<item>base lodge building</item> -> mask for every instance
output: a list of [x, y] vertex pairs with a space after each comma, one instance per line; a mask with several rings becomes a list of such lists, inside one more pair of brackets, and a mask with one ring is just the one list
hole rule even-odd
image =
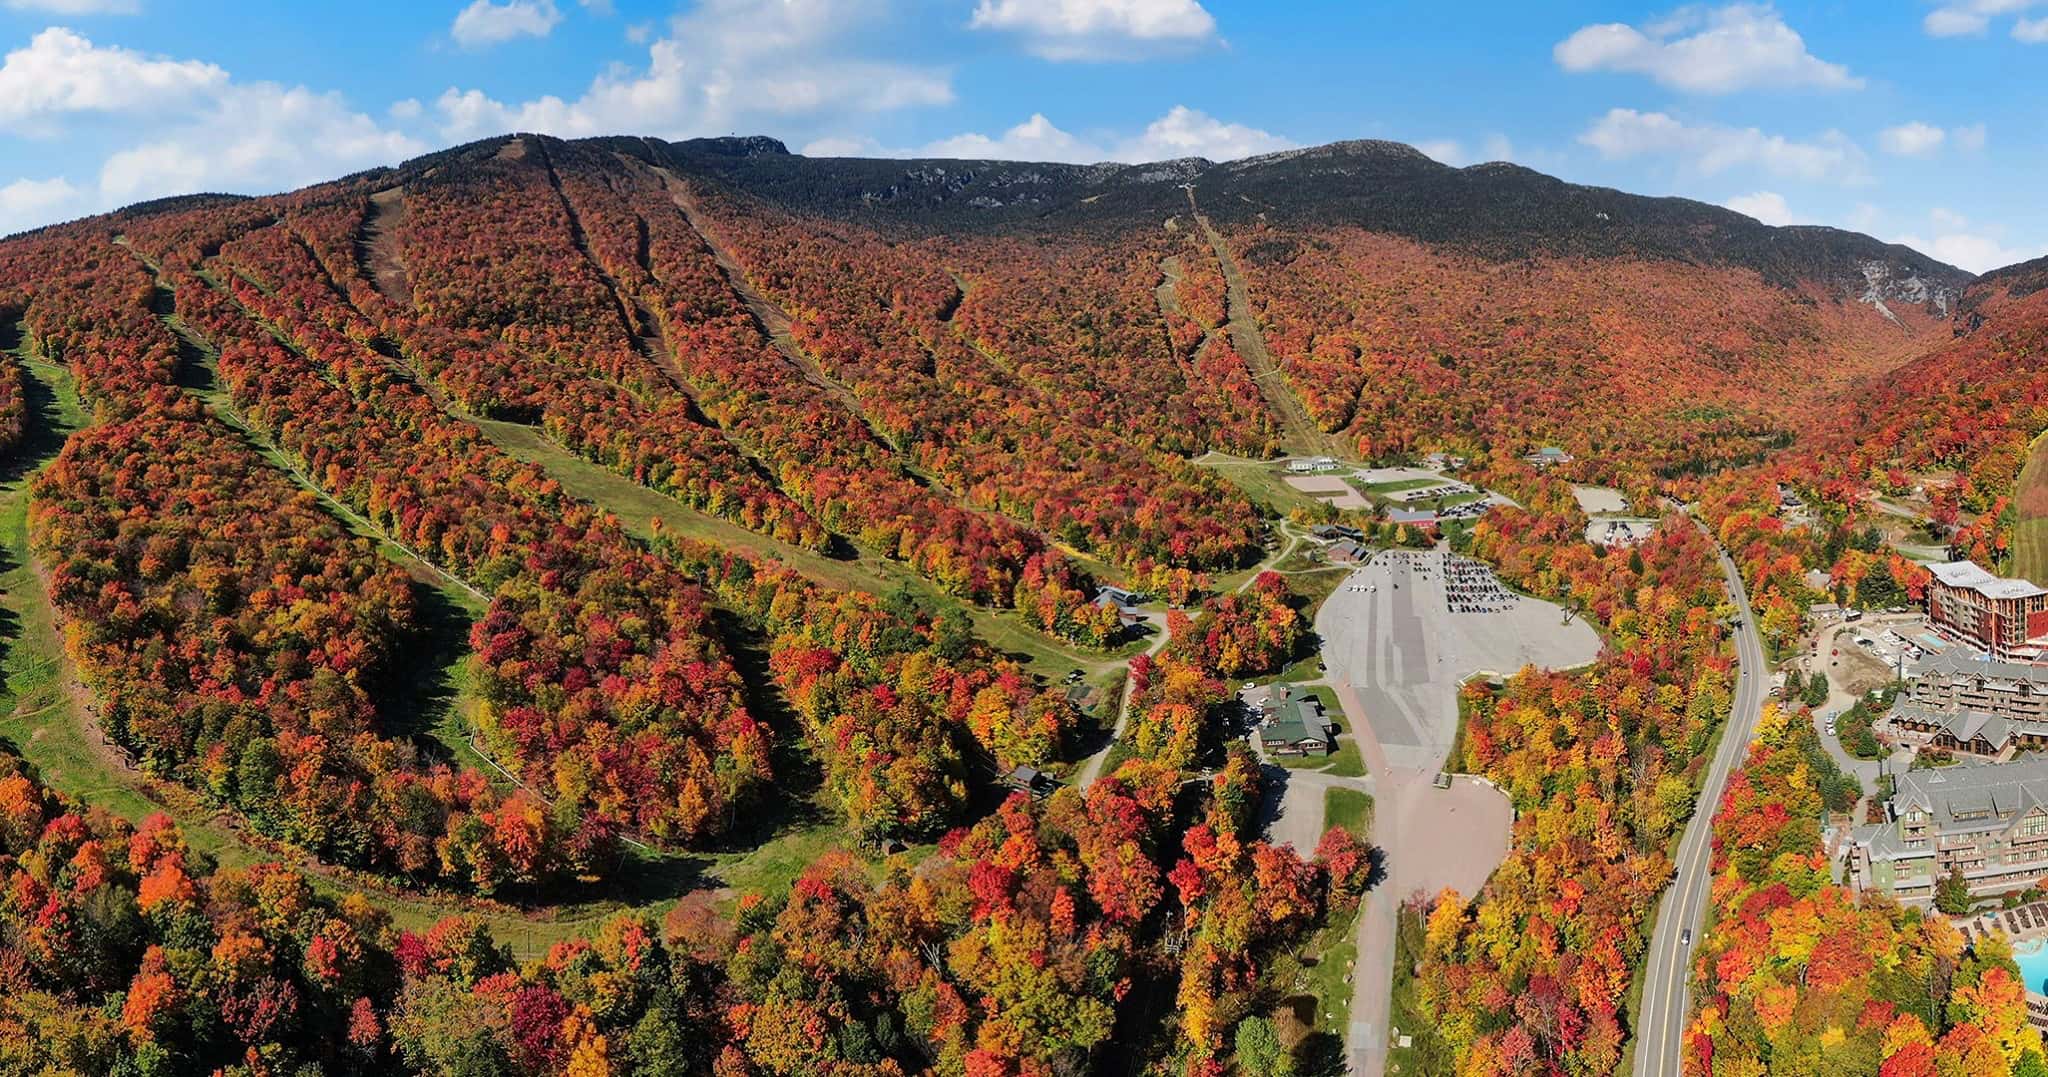
[[2026, 580], [2000, 578], [1970, 561], [1928, 565], [1933, 575], [1926, 592], [1927, 618], [1939, 633], [1987, 653], [1995, 661], [2039, 662], [2048, 654], [2048, 590]]
[[1973, 894], [1993, 894], [2026, 887], [2048, 873], [2048, 760], [2033, 759], [2017, 762], [1911, 771], [1897, 776], [1897, 790], [1889, 804], [1889, 822], [1855, 828], [1847, 872], [1856, 889], [1886, 891], [1904, 902], [1924, 904], [1932, 899], [1935, 881], [1952, 870], [1961, 870]]
[[2022, 750], [2048, 750], [2048, 666], [1976, 660], [1953, 650], [1930, 658], [1915, 668], [1905, 691], [1885, 717], [1880, 731], [1899, 741], [2003, 760]]

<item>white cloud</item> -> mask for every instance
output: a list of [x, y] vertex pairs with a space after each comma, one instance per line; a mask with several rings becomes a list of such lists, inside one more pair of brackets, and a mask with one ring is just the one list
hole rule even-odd
[[1029, 119], [994, 136], [969, 132], [910, 148], [886, 147], [871, 138], [837, 136], [818, 139], [804, 146], [802, 152], [810, 156], [911, 157], [1080, 163], [1143, 163], [1188, 157], [1225, 161], [1297, 147], [1292, 139], [1253, 127], [1220, 121], [1198, 110], [1176, 106], [1141, 130], [1120, 135], [1109, 131], [1083, 138], [1060, 128], [1042, 114], [1033, 114]]
[[1469, 162], [1469, 158], [1460, 142], [1454, 139], [1434, 139], [1416, 143], [1415, 148], [1437, 162], [1454, 167], [1461, 167]]
[[1880, 131], [1877, 144], [1887, 153], [1900, 156], [1928, 156], [1948, 145], [1967, 152], [1982, 151], [1988, 142], [1988, 128], [1982, 123], [1945, 129], [1919, 121], [1912, 121]]
[[918, 152], [919, 156], [946, 158], [1036, 161], [1062, 161], [1090, 163], [1108, 159], [1109, 154], [1056, 127], [1042, 114], [1034, 114], [1030, 119], [994, 137], [976, 133], [966, 133], [931, 143]]
[[1940, 148], [1946, 139], [1947, 133], [1941, 128], [1918, 121], [1911, 122], [1886, 129], [1879, 134], [1879, 143], [1884, 152], [1904, 156], [1924, 156]]
[[96, 46], [84, 36], [65, 28], [49, 28], [35, 35], [28, 45], [8, 53], [0, 66], [0, 130], [47, 137], [61, 132], [60, 119], [83, 113], [135, 115], [160, 113], [178, 108], [227, 84], [228, 72], [208, 62], [153, 57], [125, 48]]
[[1859, 89], [1865, 84], [1842, 65], [1821, 60], [1809, 53], [1803, 39], [1768, 5], [1736, 4], [1716, 9], [1688, 8], [1639, 28], [1618, 22], [1585, 26], [1554, 47], [1553, 57], [1568, 72], [1609, 71], [1647, 75], [1662, 85], [1687, 92], [1716, 94], [1759, 88]]
[[339, 95], [267, 82], [237, 83], [224, 69], [209, 63], [149, 56], [119, 47], [101, 47], [73, 31], [53, 27], [0, 63], [0, 130], [36, 135], [64, 134], [69, 122], [88, 115], [127, 142], [101, 162], [96, 188], [81, 188], [64, 179], [14, 181], [0, 198], [0, 226], [25, 227], [151, 197], [208, 190], [267, 191], [297, 186], [420, 153], [426, 147], [350, 108]]
[[[1932, 37], [1947, 37], [1981, 35], [1987, 30], [1993, 18], [2025, 11], [2037, 5], [2042, 0], [1962, 0], [1943, 5], [1924, 17], [1923, 30]], [[2014, 28], [2013, 36], [2023, 41], [2031, 40], [2024, 33], [2030, 23], [2042, 23], [2048, 21], [2020, 19]]]
[[1727, 208], [1754, 218], [1767, 225], [1782, 226], [1800, 223], [1782, 195], [1775, 192], [1761, 191], [1733, 198], [1723, 203]]
[[44, 180], [21, 179], [0, 187], [0, 235], [7, 235], [69, 216], [81, 211], [82, 192], [62, 176]]
[[2048, 17], [2030, 19], [2021, 19], [2016, 21], [2012, 31], [2013, 38], [2026, 44], [2037, 44], [2048, 43]]
[[390, 164], [425, 151], [426, 147], [408, 136], [382, 128], [368, 116], [351, 110], [339, 95], [269, 83], [235, 84], [217, 97], [206, 112], [150, 140], [111, 155], [101, 168], [100, 192], [114, 202], [207, 190], [273, 190], [300, 186], [373, 165]]
[[488, 0], [475, 0], [458, 14], [450, 30], [451, 37], [464, 48], [477, 49], [503, 43], [521, 37], [545, 38], [562, 19], [552, 0], [508, 0], [502, 4]]
[[599, 75], [581, 96], [572, 101], [550, 95], [519, 103], [502, 103], [476, 90], [448, 89], [437, 102], [444, 136], [467, 139], [516, 129], [573, 137], [626, 133], [683, 137], [786, 124], [793, 117], [820, 117], [944, 104], [952, 100], [950, 77], [946, 70], [844, 56], [842, 46], [855, 31], [872, 28], [875, 0], [706, 0], [689, 13], [670, 19], [666, 33], [651, 44], [646, 68], [615, 67]]
[[106, 15], [131, 15], [140, 13], [140, 5], [133, 0], [5, 0], [4, 5], [8, 10], [65, 16]]
[[1923, 252], [1939, 260], [1975, 273], [1981, 273], [2041, 256], [2045, 252], [2040, 248], [2009, 248], [1995, 237], [1973, 233], [1955, 232], [1935, 235], [1931, 240], [1914, 235], [1899, 236], [1896, 242]]
[[1455, 139], [1435, 139], [1417, 143], [1415, 148], [1440, 163], [1454, 167], [1464, 167], [1472, 164], [1496, 161], [1514, 161], [1516, 157], [1512, 142], [1503, 134], [1493, 133], [1485, 136], [1474, 151], [1468, 149], [1463, 142]]
[[874, 139], [862, 137], [831, 136], [817, 139], [803, 145], [798, 152], [804, 156], [825, 158], [836, 157], [877, 157], [910, 155], [893, 153], [883, 148]]
[[1898, 236], [1894, 241], [1921, 251], [1937, 259], [1977, 274], [2037, 257], [2048, 252], [2045, 247], [2007, 246], [2000, 228], [1972, 228], [1965, 215], [1943, 207], [1937, 207], [1929, 211], [1928, 219], [1933, 228], [1929, 238], [1911, 234]]
[[1756, 168], [1773, 175], [1808, 180], [1860, 182], [1866, 179], [1865, 153], [1844, 135], [1831, 131], [1806, 142], [1752, 128], [1738, 128], [1706, 124], [1689, 124], [1664, 113], [1617, 108], [1611, 110], [1577, 139], [1611, 161], [1648, 156], [1674, 157], [1686, 168], [1705, 176], [1741, 167]]
[[1014, 32], [1023, 36], [1030, 52], [1054, 61], [1136, 59], [1163, 45], [1190, 45], [1213, 39], [1217, 27], [1211, 14], [1196, 0], [980, 0], [969, 24], [971, 28]]
[[1176, 105], [1166, 115], [1150, 124], [1142, 134], [1119, 144], [1114, 156], [1116, 160], [1138, 162], [1184, 157], [1203, 157], [1219, 162], [1296, 147], [1296, 142], [1257, 128], [1219, 121], [1199, 111]]

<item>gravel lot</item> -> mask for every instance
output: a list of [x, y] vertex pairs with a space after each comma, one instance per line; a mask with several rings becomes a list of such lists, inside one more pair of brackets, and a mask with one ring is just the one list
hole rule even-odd
[[1627, 502], [1622, 493], [1614, 488], [1586, 485], [1572, 485], [1572, 491], [1581, 509], [1588, 514], [1620, 514], [1627, 512]]
[[1326, 500], [1340, 510], [1359, 510], [1367, 507], [1370, 503], [1342, 478], [1334, 476], [1311, 476], [1303, 477], [1289, 476], [1284, 480], [1290, 487], [1321, 500]]

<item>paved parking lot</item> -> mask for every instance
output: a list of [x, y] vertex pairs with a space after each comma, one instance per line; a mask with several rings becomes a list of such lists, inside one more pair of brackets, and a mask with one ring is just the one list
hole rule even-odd
[[1599, 638], [1591, 627], [1554, 604], [1524, 597], [1496, 613], [1451, 613], [1444, 593], [1444, 552], [1392, 552], [1381, 554], [1349, 578], [1323, 605], [1316, 625], [1331, 674], [1355, 687], [1364, 710], [1350, 712], [1354, 721], [1368, 721], [1390, 765], [1434, 772], [1443, 762], [1456, 736], [1456, 688], [1469, 675], [1483, 671], [1508, 676], [1528, 665], [1562, 669], [1591, 662], [1599, 654]]

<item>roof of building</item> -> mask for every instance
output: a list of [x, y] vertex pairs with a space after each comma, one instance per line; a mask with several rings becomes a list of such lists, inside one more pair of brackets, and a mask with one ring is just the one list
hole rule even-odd
[[2037, 807], [2048, 812], [2048, 758], [2031, 758], [2010, 762], [1909, 771], [1897, 777], [1898, 789], [1892, 800], [1895, 815], [1916, 807], [1929, 813], [1944, 833], [2003, 829], [2016, 817]]
[[1099, 588], [1097, 596], [1098, 600], [1106, 598], [1113, 600], [1122, 605], [1128, 605], [1135, 604], [1138, 597], [1136, 593], [1126, 589], [1108, 585], [1104, 585]]
[[1951, 709], [1931, 708], [1921, 704], [1901, 701], [1892, 708], [1891, 715], [1896, 718], [1918, 724], [1938, 727], [1959, 742], [1966, 743], [1981, 737], [1995, 751], [2002, 750], [2012, 739], [2015, 725], [2034, 727], [2042, 723], [2017, 722], [1974, 709]]
[[1016, 786], [1029, 789], [1036, 788], [1043, 782], [1048, 780], [1048, 776], [1036, 768], [1026, 765], [1020, 765], [1012, 769], [1007, 779]]
[[1392, 522], [1398, 524], [1432, 524], [1438, 521], [1438, 515], [1434, 510], [1403, 508], [1396, 507], [1388, 509], [1387, 518]]
[[1311, 696], [1305, 698], [1293, 698], [1281, 703], [1273, 713], [1262, 725], [1259, 736], [1265, 741], [1296, 743], [1311, 740], [1326, 741], [1328, 734], [1328, 723], [1322, 714], [1319, 702]]
[[1934, 563], [1927, 566], [1936, 578], [1950, 587], [1973, 590], [1993, 599], [2016, 599], [2048, 594], [2048, 590], [2026, 580], [1999, 577], [1971, 561]]
[[1355, 541], [1348, 539], [1334, 543], [1329, 549], [1328, 556], [1331, 560], [1361, 560], [1369, 553], [1368, 549]]
[[1239, 696], [1245, 705], [1259, 712], [1262, 720], [1259, 736], [1265, 741], [1294, 743], [1311, 739], [1326, 739], [1331, 725], [1323, 710], [1321, 700], [1313, 693], [1296, 685], [1279, 682], [1273, 682], [1244, 690]]
[[2022, 682], [2038, 686], [2048, 686], [2048, 667], [2035, 665], [1974, 658], [1960, 649], [1952, 649], [1930, 655], [1912, 667], [1911, 676], [1916, 679], [1937, 675], [1981, 677], [1989, 681], [2011, 681], [2015, 688]]
[[1927, 846], [1916, 848], [1908, 847], [1899, 832], [1896, 821], [1855, 827], [1851, 832], [1851, 840], [1865, 849], [1871, 859], [1890, 861], [1909, 859], [1930, 858], [1934, 856], [1934, 848]]
[[1816, 568], [1808, 571], [1804, 574], [1804, 582], [1809, 588], [1819, 591], [1825, 591], [1830, 589], [1832, 585], [1831, 575], [1824, 570]]

